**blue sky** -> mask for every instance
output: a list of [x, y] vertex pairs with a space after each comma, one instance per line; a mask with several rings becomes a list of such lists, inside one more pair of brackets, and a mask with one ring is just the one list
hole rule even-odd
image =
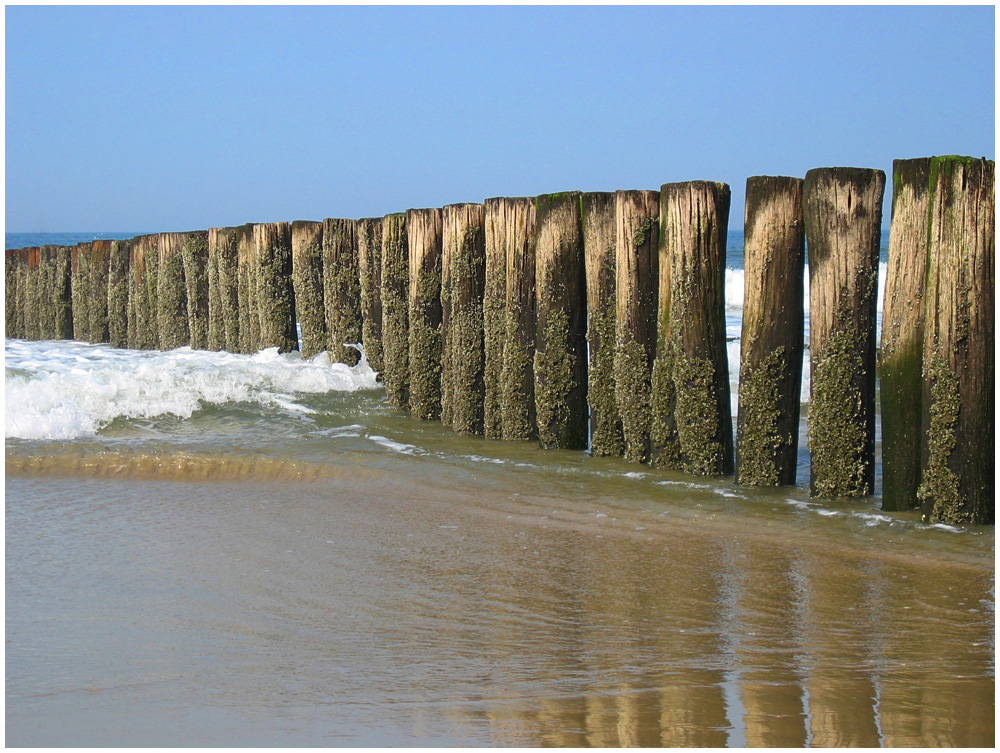
[[663, 182], [702, 179], [728, 182], [733, 194], [730, 228], [741, 228], [746, 177], [763, 174], [803, 176], [810, 168], [846, 164], [892, 171], [892, 159], [955, 153], [995, 158], [994, 6], [962, 7], [199, 7], [7, 7], [6, 18], [6, 231], [175, 231], [266, 221], [376, 216], [409, 208], [567, 190], [658, 189]]

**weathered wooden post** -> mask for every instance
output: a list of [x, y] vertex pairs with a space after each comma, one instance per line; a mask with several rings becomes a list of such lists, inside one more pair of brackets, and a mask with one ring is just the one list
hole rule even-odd
[[38, 316], [39, 320], [38, 339], [43, 340], [49, 340], [55, 338], [54, 327], [54, 307], [53, 294], [55, 282], [54, 260], [49, 252], [49, 246], [42, 246], [37, 248], [39, 261], [37, 270], [38, 302]]
[[383, 375], [389, 404], [399, 408], [407, 408], [409, 404], [409, 376], [408, 361], [409, 345], [408, 332], [409, 262], [407, 244], [405, 212], [385, 215], [382, 226], [381, 278], [382, 324], [382, 336], [384, 371]]
[[207, 337], [207, 350], [216, 352], [226, 350], [225, 343], [225, 325], [222, 312], [221, 290], [219, 276], [219, 249], [217, 228], [210, 228], [207, 232], [206, 242], [207, 246], [207, 262], [206, 273], [208, 289], [208, 314]]
[[377, 373], [381, 375], [384, 369], [382, 338], [381, 263], [382, 218], [365, 218], [358, 220], [356, 228], [358, 248], [358, 262], [362, 323], [362, 344], [370, 367]]
[[859, 168], [821, 168], [807, 171], [803, 189], [804, 216], [809, 255], [811, 391], [807, 422], [811, 461], [810, 486], [813, 497], [858, 497], [872, 494], [874, 483], [875, 391], [875, 335], [877, 282], [885, 175], [882, 171]]
[[208, 231], [195, 231], [184, 234], [181, 252], [186, 294], [189, 336], [189, 343], [192, 348], [203, 350], [208, 349], [209, 309], [208, 261]]
[[534, 360], [536, 329], [535, 286], [535, 202], [533, 198], [504, 198], [502, 202], [506, 267], [505, 280], [505, 309], [503, 353], [500, 374], [500, 405], [502, 438], [506, 440], [524, 440], [537, 438], [534, 391]]
[[159, 305], [158, 301], [159, 289], [158, 279], [159, 275], [159, 254], [160, 234], [151, 234], [142, 238], [142, 250], [144, 257], [144, 276], [147, 290], [146, 313], [148, 317], [150, 341], [146, 348], [151, 349], [158, 349], [160, 345], [159, 322]]
[[237, 261], [238, 287], [237, 291], [240, 323], [239, 338], [239, 352], [245, 354], [253, 354], [261, 348], [261, 335], [259, 297], [259, 286], [256, 259], [257, 252], [254, 237], [254, 224], [247, 224], [237, 228]]
[[443, 238], [442, 261], [442, 325], [443, 329], [442, 390], [441, 420], [459, 433], [483, 434], [484, 380], [483, 303], [485, 268], [484, 208], [482, 204], [453, 204], [442, 209]]
[[586, 289], [579, 191], [538, 196], [536, 200], [536, 349], [534, 361], [536, 416], [540, 446], [547, 449], [585, 449], [588, 443], [586, 328]]
[[484, 352], [484, 437], [496, 439], [503, 436], [501, 379], [506, 331], [506, 298], [507, 250], [506, 235], [505, 198], [491, 198], [484, 201], [484, 238], [485, 260], [483, 308]]
[[260, 324], [260, 341], [257, 349], [277, 347], [280, 354], [298, 349], [292, 275], [291, 226], [286, 222], [258, 224], [253, 225], [259, 320]]
[[882, 334], [878, 358], [882, 451], [883, 493], [882, 510], [908, 510], [919, 506], [917, 494], [920, 484], [921, 448], [925, 443], [921, 432], [924, 292], [927, 276], [930, 174], [931, 159], [894, 160], [891, 226], [883, 309]]
[[51, 294], [54, 308], [53, 315], [53, 338], [58, 339], [68, 340], [73, 338], [71, 283], [71, 268], [70, 251], [67, 247], [55, 246], [49, 246], [48, 251], [50, 255], [53, 269], [54, 284]]
[[295, 299], [295, 309], [301, 333], [301, 354], [305, 359], [327, 350], [326, 312], [324, 304], [323, 235], [324, 222], [299, 221], [292, 222], [291, 235], [293, 270], [293, 284]]
[[360, 361], [360, 355], [356, 349], [346, 345], [363, 342], [363, 318], [361, 308], [361, 298], [357, 220], [329, 218], [324, 220], [323, 235], [323, 275], [327, 338], [326, 347], [331, 360], [354, 366]]
[[928, 256], [923, 315], [922, 414], [921, 433], [925, 437], [919, 498], [924, 520], [951, 524], [983, 524], [995, 521], [995, 370], [995, 162], [983, 159], [951, 156], [931, 158], [929, 179]]
[[587, 331], [589, 355], [587, 393], [590, 412], [590, 449], [592, 455], [621, 457], [624, 453], [624, 442], [621, 417], [616, 400], [615, 389], [616, 358], [615, 347], [617, 313], [616, 308], [616, 195], [612, 192], [594, 192], [581, 195], [581, 216], [586, 273], [587, 299]]
[[108, 290], [107, 299], [109, 344], [115, 348], [129, 348], [128, 327], [128, 319], [130, 240], [113, 240], [111, 244], [108, 269]]
[[158, 349], [157, 313], [155, 302], [155, 286], [149, 282], [149, 265], [158, 263], [158, 235], [133, 237], [130, 246], [129, 274], [128, 331], [128, 347], [134, 349]]
[[18, 255], [16, 249], [5, 249], [5, 337], [10, 339], [21, 338], [20, 323], [20, 313], [17, 305]]
[[733, 439], [725, 328], [725, 255], [730, 199], [728, 184], [702, 181], [662, 185], [660, 195], [659, 288], [656, 355], [651, 381], [651, 461], [659, 467], [678, 468], [695, 475], [725, 475], [733, 472]]
[[410, 409], [412, 415], [423, 420], [437, 420], [440, 416], [441, 394], [441, 271], [442, 249], [442, 214], [439, 208], [408, 210], [406, 216], [409, 262], [409, 309], [408, 313]]
[[96, 240], [91, 243], [89, 272], [90, 278], [89, 324], [90, 342], [95, 343], [105, 343], [109, 340], [107, 300], [108, 286], [108, 269], [111, 246], [111, 240]]
[[184, 275], [182, 248], [185, 241], [185, 233], [161, 233], [159, 237], [158, 250], [157, 310], [159, 349], [164, 351], [171, 350], [190, 344], [190, 334], [187, 307], [187, 296]]
[[804, 337], [804, 280], [805, 234], [802, 210], [802, 179], [789, 177], [757, 176], [748, 178], [746, 189], [744, 259], [745, 288], [742, 325], [736, 457], [736, 480], [739, 484], [762, 486], [794, 485], [796, 478]]
[[[31, 332], [30, 311], [32, 307], [32, 289], [34, 282], [31, 276], [30, 264], [31, 248], [17, 249], [17, 273], [16, 296], [18, 315], [18, 337], [27, 340], [33, 339]], [[37, 300], [34, 304], [34, 310], [37, 319]]]
[[85, 342], [90, 342], [90, 308], [92, 296], [91, 291], [90, 268], [90, 243], [79, 243], [71, 248], [71, 290], [73, 329], [73, 338], [78, 341]]
[[[213, 336], [212, 329], [216, 327], [221, 328], [221, 333], [213, 337], [219, 337], [214, 349], [224, 350], [233, 353], [240, 353], [240, 337], [241, 321], [239, 303], [239, 229], [234, 227], [213, 228], [208, 231], [208, 248], [210, 261], [210, 273], [213, 265], [216, 269], [215, 278], [218, 292], [210, 297], [210, 340]], [[211, 308], [214, 300], [215, 304], [214, 310]], [[210, 276], [210, 288], [213, 282]]]
[[651, 367], [655, 355], [658, 258], [659, 194], [655, 191], [617, 191], [616, 198], [616, 313], [614, 381], [617, 411], [621, 419], [624, 443], [624, 458], [632, 462], [645, 462], [649, 459], [651, 414]]

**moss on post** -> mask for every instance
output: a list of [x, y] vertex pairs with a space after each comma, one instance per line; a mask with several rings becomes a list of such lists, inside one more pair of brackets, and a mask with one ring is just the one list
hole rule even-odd
[[442, 368], [442, 421], [448, 424], [457, 432], [467, 434], [483, 434], [484, 380], [483, 302], [485, 278], [484, 208], [482, 204], [457, 204], [444, 207], [442, 211], [442, 318], [444, 334]]
[[442, 214], [440, 209], [408, 210], [406, 217], [409, 261], [409, 353], [410, 411], [413, 416], [425, 420], [437, 420], [440, 416], [441, 392], [441, 270], [442, 248]]
[[811, 460], [810, 486], [813, 497], [860, 497], [872, 494], [874, 483], [875, 343], [877, 281], [885, 174], [881, 171], [857, 168], [822, 168], [808, 171], [803, 188], [804, 216], [809, 250], [811, 391], [807, 422]]
[[922, 474], [918, 497], [925, 521], [955, 524], [993, 524], [995, 513], [995, 163], [990, 160], [951, 156], [930, 159], [928, 215], [929, 241], [923, 315], [924, 319], [922, 417], [921, 428], [925, 443], [922, 454]]
[[746, 193], [744, 260], [745, 288], [742, 331], [736, 457], [736, 479], [739, 484], [762, 486], [793, 485], [796, 479], [804, 328], [804, 249], [805, 237], [802, 210], [802, 179], [788, 177], [758, 176], [747, 179]]
[[162, 233], [159, 237], [158, 251], [157, 306], [159, 349], [166, 351], [191, 344], [187, 306], [187, 291], [184, 277], [183, 248], [186, 238], [185, 233]]
[[108, 271], [108, 290], [107, 299], [109, 344], [115, 348], [129, 348], [128, 330], [129, 320], [128, 312], [130, 281], [129, 274], [131, 241], [125, 240], [114, 240], [111, 244]]
[[409, 266], [406, 231], [406, 216], [403, 212], [384, 216], [382, 227], [381, 275], [382, 327], [382, 338], [384, 369], [383, 376], [389, 403], [398, 408], [407, 408], [409, 404], [409, 365], [408, 312]]
[[370, 367], [380, 375], [384, 372], [384, 364], [382, 338], [381, 260], [382, 234], [382, 218], [366, 218], [357, 221], [358, 265], [362, 327], [362, 343]]
[[725, 475], [733, 472], [733, 439], [725, 329], [725, 254], [730, 198], [729, 186], [722, 183], [698, 181], [663, 185], [660, 192], [659, 301], [657, 316], [657, 346], [651, 380], [651, 461], [658, 467], [677, 468], [696, 475]]
[[580, 192], [540, 195], [536, 200], [536, 349], [534, 362], [536, 414], [540, 446], [547, 449], [585, 449], [588, 443], [586, 329], [586, 293], [580, 199]]
[[298, 350], [292, 272], [291, 227], [286, 221], [276, 223], [254, 224], [253, 229], [255, 256], [255, 269], [257, 280], [257, 305], [260, 327], [260, 339], [257, 349], [277, 347], [280, 354]]
[[324, 301], [323, 236], [323, 222], [299, 221], [291, 223], [291, 242], [293, 266], [293, 285], [295, 300], [295, 309], [301, 334], [301, 354], [305, 359], [327, 350], [326, 309]]
[[621, 456], [625, 453], [621, 418], [616, 400], [615, 376], [617, 371], [615, 350], [617, 313], [616, 302], [616, 194], [608, 192], [594, 192], [581, 194], [581, 216], [586, 274], [587, 300], [587, 331], [589, 358], [587, 395], [590, 412], [590, 449], [593, 456]]
[[618, 191], [615, 196], [616, 258], [616, 280], [615, 307], [616, 311], [614, 384], [617, 412], [621, 420], [625, 459], [632, 462], [647, 462], [650, 451], [651, 370], [655, 351], [655, 324], [658, 266], [659, 193], [655, 191]]
[[332, 360], [354, 366], [360, 359], [360, 355], [356, 349], [346, 346], [363, 342], [363, 319], [361, 307], [359, 252], [357, 222], [351, 219], [330, 219], [324, 220], [323, 237], [323, 266], [327, 340], [326, 347]]

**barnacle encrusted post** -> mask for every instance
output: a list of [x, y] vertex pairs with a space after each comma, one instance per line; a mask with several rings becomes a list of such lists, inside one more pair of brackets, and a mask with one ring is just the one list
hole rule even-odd
[[18, 252], [14, 249], [5, 249], [5, 338], [21, 338], [20, 325], [20, 313], [17, 305], [18, 301], [17, 292], [18, 268]]
[[796, 477], [804, 336], [804, 279], [805, 235], [802, 210], [802, 179], [792, 177], [756, 176], [747, 179], [745, 214], [744, 271], [745, 276], [736, 447], [736, 480], [739, 484], [762, 486], [794, 485]]
[[807, 423], [811, 460], [810, 489], [814, 497], [860, 497], [872, 494], [874, 483], [875, 391], [875, 338], [877, 282], [885, 174], [880, 170], [835, 167], [809, 170], [803, 188], [804, 215], [809, 253], [811, 389]]
[[[208, 241], [210, 258], [214, 258], [214, 264], [217, 269], [215, 280], [218, 288], [215, 296], [210, 296], [210, 307], [213, 297], [216, 301], [214, 312], [210, 308], [210, 335], [213, 328], [217, 327], [221, 328], [220, 341], [216, 348], [233, 353], [241, 353], [240, 346], [239, 274], [238, 250], [240, 229], [233, 227], [209, 229]], [[210, 276], [210, 287], [213, 280]]]
[[206, 233], [206, 250], [207, 258], [206, 262], [207, 302], [207, 337], [206, 346], [209, 351], [220, 351], [225, 350], [225, 327], [222, 310], [221, 288], [219, 278], [219, 243], [218, 228], [210, 228]]
[[587, 395], [590, 415], [590, 451], [593, 456], [622, 456], [624, 452], [621, 416], [616, 402], [615, 387], [616, 364], [615, 360], [616, 294], [615, 194], [611, 192], [588, 192], [581, 195], [581, 217], [585, 263], [587, 299], [588, 379]]
[[425, 420], [437, 420], [440, 416], [441, 390], [441, 270], [442, 248], [442, 211], [437, 208], [408, 210], [406, 217], [410, 275], [408, 295], [410, 412], [414, 417]]
[[381, 272], [382, 336], [384, 367], [383, 375], [389, 404], [399, 408], [407, 408], [409, 404], [409, 383], [408, 356], [409, 350], [408, 321], [409, 265], [406, 230], [406, 213], [396, 213], [384, 216], [382, 227]]
[[925, 521], [955, 524], [989, 524], [995, 521], [995, 362], [995, 163], [990, 160], [951, 156], [931, 158], [929, 176], [927, 274], [924, 288], [922, 390], [923, 400], [921, 429], [924, 440], [921, 483], [917, 494]]
[[323, 224], [322, 250], [323, 254], [323, 294], [326, 312], [326, 348], [331, 360], [353, 366], [361, 359], [357, 350], [346, 345], [361, 343], [363, 334], [359, 268], [358, 223], [352, 219], [326, 218]]
[[484, 209], [483, 204], [452, 204], [442, 209], [442, 319], [444, 336], [442, 367], [442, 421], [450, 425], [459, 434], [483, 434], [484, 378], [483, 300], [485, 273]]
[[362, 327], [362, 343], [369, 365], [376, 373], [381, 374], [384, 370], [382, 335], [381, 262], [382, 232], [382, 218], [365, 218], [357, 221], [356, 229], [358, 249], [358, 273], [359, 277]]
[[257, 295], [260, 326], [260, 342], [257, 349], [277, 347], [280, 354], [298, 349], [298, 342], [292, 276], [291, 225], [286, 222], [257, 224], [253, 226], [257, 282]]
[[[71, 248], [71, 289], [73, 332], [73, 338], [78, 341], [90, 342], [90, 309], [91, 297], [90, 264], [90, 243], [79, 243]], [[28, 339], [38, 339], [39, 327], [38, 321], [39, 303], [37, 299], [38, 291], [35, 287], [35, 316], [28, 316], [27, 321], [29, 329]], [[35, 336], [31, 337], [30, 328], [34, 328]]]
[[158, 251], [157, 310], [159, 345], [159, 350], [170, 350], [190, 344], [190, 334], [187, 307], [187, 298], [184, 274], [182, 250], [185, 239], [185, 233], [161, 233], [159, 237]]
[[41, 247], [31, 247], [23, 250], [23, 276], [18, 286], [18, 290], [22, 292], [22, 309], [24, 320], [24, 337], [28, 340], [42, 340], [41, 315], [42, 310], [41, 301], [41, 293], [43, 285], [41, 266]]
[[130, 241], [129, 256], [128, 289], [128, 324], [127, 329], [128, 349], [154, 349], [157, 345], [157, 340], [153, 334], [153, 320], [155, 320], [155, 310], [150, 309], [148, 284], [146, 278], [146, 246], [149, 242], [149, 236], [138, 236]]
[[536, 197], [536, 349], [534, 361], [536, 416], [540, 446], [546, 449], [586, 449], [588, 440], [587, 393], [586, 289], [579, 191], [544, 195]]
[[535, 254], [536, 212], [534, 198], [502, 198], [500, 222], [504, 225], [505, 265], [505, 313], [503, 323], [503, 349], [500, 382], [501, 437], [506, 440], [529, 440], [537, 437], [534, 389], [534, 361], [536, 328], [535, 287]]
[[655, 332], [658, 267], [659, 191], [619, 191], [615, 193], [616, 309], [614, 382], [615, 400], [622, 427], [625, 459], [632, 462], [645, 462], [649, 460], [650, 439], [651, 371], [655, 350]]
[[89, 271], [90, 300], [88, 309], [90, 342], [95, 343], [107, 343], [109, 338], [108, 327], [107, 295], [108, 287], [108, 269], [111, 246], [111, 240], [96, 240], [91, 243]]
[[680, 469], [695, 475], [723, 475], [733, 473], [733, 439], [725, 330], [725, 254], [730, 198], [729, 186], [722, 183], [694, 181], [662, 185], [660, 193], [659, 282], [656, 353], [651, 378], [651, 462], [658, 467]]
[[507, 239], [506, 198], [487, 198], [484, 203], [485, 265], [483, 304], [484, 354], [484, 435], [488, 438], [498, 439], [502, 437], [503, 414], [502, 409], [501, 378], [504, 357], [506, 306]]
[[188, 324], [190, 344], [192, 348], [203, 350], [208, 349], [209, 305], [208, 264], [208, 236], [207, 231], [186, 232], [182, 245], [182, 258], [187, 302]]
[[298, 220], [292, 223], [291, 234], [293, 269], [293, 286], [297, 318], [301, 333], [301, 355], [307, 359], [327, 349], [326, 315], [324, 301], [323, 233], [324, 223]]
[[256, 260], [256, 249], [253, 223], [238, 227], [237, 238], [238, 287], [238, 304], [240, 316], [239, 345], [239, 352], [245, 354], [256, 353], [261, 347], [261, 335], [258, 274]]
[[[107, 298], [109, 343], [113, 348], [129, 348], [128, 338], [129, 271], [131, 240], [113, 240], [111, 244], [108, 271], [108, 291]], [[67, 277], [66, 291], [70, 290]]]

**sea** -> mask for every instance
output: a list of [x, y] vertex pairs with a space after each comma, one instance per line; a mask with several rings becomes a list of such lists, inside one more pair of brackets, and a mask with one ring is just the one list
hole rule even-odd
[[[924, 525], [917, 514], [881, 511], [879, 471], [875, 497], [858, 500], [809, 498], [805, 417], [801, 424], [797, 486], [773, 489], [739, 487], [731, 477], [701, 478], [571, 451], [543, 451], [534, 444], [461, 436], [392, 408], [365, 357], [355, 367], [268, 349], [249, 356], [199, 351], [142, 352], [68, 341], [5, 340], [6, 744], [14, 746], [600, 746], [993, 746], [995, 712], [994, 528]], [[743, 283], [742, 234], [730, 232], [726, 275], [727, 331], [735, 419]], [[139, 233], [6, 234], [6, 248], [132, 237]], [[801, 400], [808, 413], [808, 355]], [[882, 288], [889, 231], [883, 231]]]

